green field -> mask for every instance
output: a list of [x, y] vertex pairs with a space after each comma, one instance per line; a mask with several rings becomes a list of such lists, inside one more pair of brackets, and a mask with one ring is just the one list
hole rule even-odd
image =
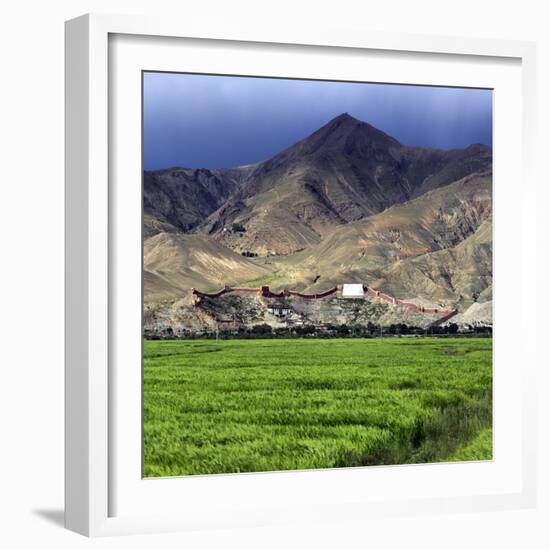
[[249, 340], [173, 340], [144, 342], [144, 473], [146, 477], [415, 463], [454, 460], [482, 460], [492, 458], [492, 340], [488, 338], [387, 338], [383, 339], [283, 339]]

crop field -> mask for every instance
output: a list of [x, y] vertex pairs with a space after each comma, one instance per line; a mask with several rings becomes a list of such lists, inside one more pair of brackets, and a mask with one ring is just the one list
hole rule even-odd
[[421, 338], [350, 339], [172, 340], [144, 342], [144, 473], [146, 477], [343, 467], [469, 460], [492, 459], [492, 340], [488, 338]]

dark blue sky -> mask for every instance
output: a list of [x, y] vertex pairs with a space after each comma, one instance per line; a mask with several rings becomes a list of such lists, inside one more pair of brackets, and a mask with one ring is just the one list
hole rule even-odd
[[465, 147], [472, 143], [482, 143], [492, 146], [492, 92], [488, 90], [373, 84], [159, 73], [144, 73], [144, 168], [148, 170], [175, 166], [213, 168], [234, 166], [253, 163], [267, 159], [321, 127], [332, 118], [344, 112], [369, 123], [391, 135], [404, 144], [447, 149]]

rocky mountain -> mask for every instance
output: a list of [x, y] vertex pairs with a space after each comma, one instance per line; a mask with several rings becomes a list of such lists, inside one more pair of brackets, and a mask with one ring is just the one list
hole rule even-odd
[[147, 237], [163, 231], [182, 232], [189, 232], [210, 214], [224, 203], [240, 186], [255, 166], [244, 166], [235, 168], [214, 170], [200, 169], [173, 168], [156, 171], [145, 171], [143, 181], [144, 235]]
[[256, 262], [270, 269], [270, 276], [260, 279], [278, 290], [288, 287], [313, 293], [346, 282], [368, 282], [372, 286], [404, 299], [411, 299], [427, 305], [436, 303], [448, 306], [471, 302], [490, 293], [492, 270], [492, 199], [490, 174], [469, 176], [451, 184], [428, 192], [415, 199], [390, 208], [379, 214], [340, 226], [319, 243], [295, 254], [268, 258], [258, 258]]
[[468, 309], [471, 305], [492, 300], [492, 151], [484, 145], [473, 145], [461, 150], [439, 150], [404, 146], [390, 136], [368, 124], [343, 113], [314, 133], [268, 160], [249, 166], [214, 170], [177, 168], [144, 173], [144, 296], [147, 304], [170, 303], [171, 312], [177, 303], [192, 310], [190, 292], [192, 286], [208, 292], [228, 285], [256, 287], [267, 285], [276, 290], [290, 288], [312, 292], [344, 283], [362, 282], [398, 298], [431, 307]]
[[197, 230], [203, 233], [214, 236], [227, 246], [240, 252], [250, 252], [262, 255], [280, 255], [291, 254], [316, 244], [339, 226], [371, 216], [392, 206], [412, 199], [428, 191], [448, 184], [472, 173], [491, 170], [491, 150], [483, 145], [474, 145], [462, 150], [445, 151], [407, 147], [383, 132], [344, 113], [332, 120], [316, 132], [272, 158], [255, 166], [242, 181], [239, 187]]

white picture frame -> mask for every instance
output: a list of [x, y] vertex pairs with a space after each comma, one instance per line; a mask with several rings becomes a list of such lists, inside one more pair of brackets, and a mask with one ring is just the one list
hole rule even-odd
[[[509, 284], [521, 282], [536, 258], [536, 247], [528, 238], [537, 223], [528, 203], [536, 198], [536, 185], [532, 178], [534, 130], [535, 54], [534, 43], [483, 39], [389, 34], [376, 32], [346, 33], [323, 29], [279, 30], [273, 35], [260, 30], [216, 32], [195, 24], [190, 28], [178, 21], [119, 15], [86, 15], [66, 22], [66, 378], [65, 527], [88, 536], [157, 532], [304, 521], [359, 519], [365, 517], [520, 508], [535, 505], [535, 389], [536, 341], [526, 330], [521, 355], [509, 347], [511, 315], [497, 304]], [[134, 453], [139, 430], [136, 413], [141, 395], [133, 369], [141, 376], [140, 363], [129, 360], [122, 366], [117, 350], [134, 342], [136, 334], [120, 330], [120, 315], [126, 315], [141, 326], [141, 305], [129, 294], [142, 278], [139, 270], [124, 290], [116, 282], [134, 269], [136, 256], [126, 258], [120, 246], [127, 239], [142, 238], [120, 230], [121, 224], [132, 228], [142, 209], [120, 208], [117, 198], [124, 188], [115, 184], [124, 177], [140, 182], [141, 164], [133, 164], [140, 135], [134, 105], [141, 92], [132, 83], [137, 70], [178, 67], [183, 63], [180, 48], [188, 47], [186, 59], [198, 71], [213, 72], [224, 50], [229, 73], [260, 71], [263, 56], [271, 56], [270, 74], [277, 70], [277, 57], [285, 56], [284, 76], [299, 76], [306, 70], [305, 59], [319, 62], [308, 64], [310, 71], [331, 71], [335, 80], [343, 76], [327, 65], [323, 56], [338, 56], [341, 71], [361, 71], [366, 58], [356, 56], [372, 56], [372, 70], [402, 70], [401, 82], [414, 82], [411, 73], [423, 63], [439, 67], [431, 82], [452, 85], [498, 82], [502, 102], [495, 111], [495, 171], [496, 219], [505, 220], [506, 205], [513, 201], [506, 184], [513, 176], [522, 179], [519, 230], [512, 233], [504, 222], [495, 224], [496, 293], [495, 341], [503, 344], [495, 350], [495, 366], [503, 365], [495, 381], [496, 425], [509, 423], [499, 431], [494, 462], [450, 470], [448, 465], [399, 466], [322, 471], [194, 477], [183, 485], [182, 479], [141, 480], [137, 476], [141, 458]], [[536, 287], [525, 288], [516, 325], [525, 328], [536, 297]], [[124, 81], [130, 96], [124, 109], [117, 100], [117, 92]], [[370, 499], [355, 489], [368, 482], [374, 496]], [[513, 259], [508, 241], [520, 252]], [[395, 77], [379, 72], [375, 80]], [[133, 349], [133, 357], [140, 361], [140, 350]], [[210, 57], [200, 48], [208, 42]], [[513, 369], [515, 360], [521, 360], [521, 369]], [[376, 64], [376, 56], [384, 56], [384, 63]]]

